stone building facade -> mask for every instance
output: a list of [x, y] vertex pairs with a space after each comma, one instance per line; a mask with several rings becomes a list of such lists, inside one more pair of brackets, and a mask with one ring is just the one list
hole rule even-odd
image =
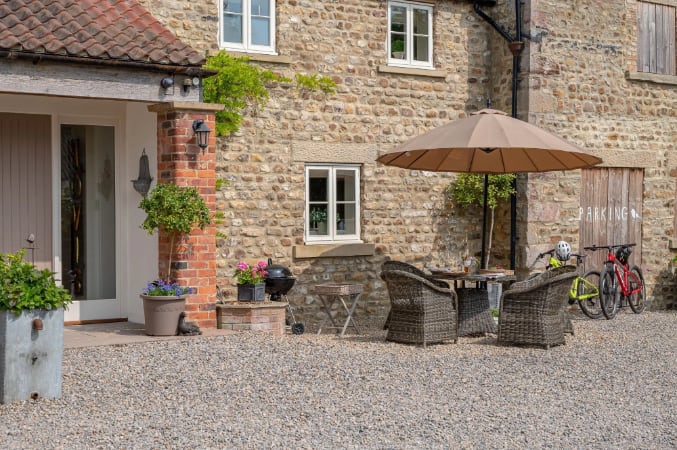
[[[419, 266], [446, 266], [465, 252], [480, 253], [481, 209], [461, 209], [446, 199], [443, 188], [454, 178], [453, 174], [409, 171], [375, 164], [375, 157], [411, 137], [485, 107], [489, 98], [494, 108], [511, 113], [513, 60], [507, 41], [498, 28], [515, 37], [517, 16], [515, 1], [482, 2], [481, 9], [495, 21], [496, 27], [475, 12], [471, 1], [454, 0], [404, 2], [433, 8], [433, 65], [427, 69], [390, 65], [387, 52], [388, 0], [275, 1], [275, 54], [245, 52], [253, 62], [286, 76], [316, 73], [333, 78], [338, 88], [334, 95], [298, 91], [290, 86], [271, 86], [271, 97], [265, 108], [249, 111], [239, 132], [217, 141], [216, 174], [227, 182], [217, 193], [216, 208], [226, 216], [218, 231], [227, 237], [217, 240], [217, 280], [228, 296], [234, 296], [233, 270], [238, 261], [271, 260], [291, 268], [298, 280], [289, 296], [304, 321], [314, 322], [319, 312], [312, 286], [324, 282], [359, 282], [366, 288], [358, 315], [384, 315], [388, 305], [386, 288], [378, 276], [381, 263], [387, 258], [409, 261]], [[603, 167], [641, 170], [641, 260], [652, 308], [675, 308], [675, 286], [669, 261], [677, 244], [674, 223], [677, 75], [650, 75], [637, 71], [637, 0], [527, 0], [522, 2], [522, 36], [525, 46], [519, 57], [517, 116], [585, 148], [604, 159]], [[574, 249], [597, 242], [584, 242], [585, 212], [580, 203], [590, 175], [577, 172], [519, 175], [517, 202], [517, 270], [528, 268], [534, 256], [562, 238], [571, 242]], [[307, 239], [305, 166], [312, 164], [354, 164], [360, 167], [360, 243], [311, 245]], [[192, 47], [211, 55], [219, 51], [219, 3], [211, 0], [141, 0], [146, 8]], [[505, 204], [498, 212], [493, 263], [509, 264], [509, 208]], [[675, 0], [651, 0], [668, 7], [677, 6]]]

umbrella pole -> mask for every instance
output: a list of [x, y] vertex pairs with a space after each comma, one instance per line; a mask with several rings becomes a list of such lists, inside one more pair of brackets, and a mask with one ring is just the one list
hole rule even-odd
[[488, 193], [489, 175], [485, 173], [484, 180], [484, 187], [483, 210], [482, 237], [481, 254], [481, 261], [480, 268], [485, 268], [486, 258], [486, 252], [485, 248], [486, 242], [487, 215], [488, 211]]

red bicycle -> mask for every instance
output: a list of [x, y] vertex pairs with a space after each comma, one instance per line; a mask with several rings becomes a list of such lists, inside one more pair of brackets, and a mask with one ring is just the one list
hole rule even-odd
[[643, 275], [640, 268], [635, 265], [629, 266], [628, 259], [632, 251], [631, 247], [637, 245], [633, 243], [616, 245], [584, 247], [585, 249], [594, 251], [607, 248], [607, 258], [604, 264], [605, 268], [601, 271], [599, 294], [602, 312], [607, 319], [613, 319], [621, 306], [625, 306], [626, 301], [634, 313], [639, 314], [646, 308], [646, 293]]

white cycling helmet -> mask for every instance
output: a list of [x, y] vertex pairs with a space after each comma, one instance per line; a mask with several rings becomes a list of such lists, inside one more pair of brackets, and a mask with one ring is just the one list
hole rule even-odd
[[558, 260], [562, 262], [565, 262], [569, 260], [571, 256], [571, 248], [568, 242], [561, 240], [556, 243], [555, 249], [555, 255]]

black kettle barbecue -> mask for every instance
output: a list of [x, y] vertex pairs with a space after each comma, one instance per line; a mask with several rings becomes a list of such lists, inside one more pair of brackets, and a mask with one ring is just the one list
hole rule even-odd
[[287, 304], [287, 310], [291, 318], [291, 322], [287, 321], [293, 334], [303, 334], [305, 328], [303, 323], [297, 322], [294, 316], [293, 309], [286, 295], [291, 289], [295, 283], [296, 279], [289, 268], [281, 265], [273, 265], [272, 258], [268, 258], [268, 264], [266, 268], [267, 275], [265, 279], [265, 291], [270, 297], [270, 301], [282, 301], [283, 295]]

